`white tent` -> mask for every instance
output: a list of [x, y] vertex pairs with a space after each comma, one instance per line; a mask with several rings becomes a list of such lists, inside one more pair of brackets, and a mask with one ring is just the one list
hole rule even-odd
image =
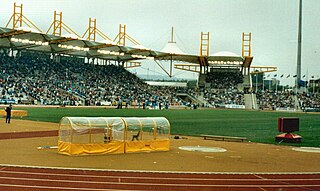
[[224, 57], [240, 57], [240, 56], [232, 52], [226, 51], [219, 51], [221, 52], [217, 52], [211, 55], [211, 56]]
[[243, 62], [243, 58], [240, 56], [232, 52], [226, 51], [221, 51], [213, 54], [207, 58], [210, 65], [217, 65], [215, 64], [222, 65], [237, 65], [241, 66]]
[[177, 45], [175, 42], [168, 42], [166, 45], [161, 51], [162, 52], [173, 54], [178, 54], [182, 55], [180, 54], [185, 54]]

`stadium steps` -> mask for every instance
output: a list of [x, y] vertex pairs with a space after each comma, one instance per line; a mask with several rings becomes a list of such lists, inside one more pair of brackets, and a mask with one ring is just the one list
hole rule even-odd
[[203, 95], [200, 95], [196, 97], [191, 95], [187, 93], [177, 93], [177, 97], [179, 97], [179, 98], [188, 102], [190, 102], [191, 101], [200, 105], [204, 105], [210, 107], [214, 107], [211, 104], [204, 99]]
[[293, 97], [295, 105], [295, 109], [298, 111], [301, 111], [301, 109], [298, 98], [296, 95], [294, 96]]
[[244, 94], [245, 106], [246, 109], [257, 109], [259, 108], [257, 102], [256, 94]]

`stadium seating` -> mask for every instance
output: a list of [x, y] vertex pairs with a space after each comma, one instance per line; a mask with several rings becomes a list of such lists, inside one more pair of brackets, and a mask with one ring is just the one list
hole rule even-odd
[[[244, 92], [238, 90], [238, 84], [243, 83], [243, 77], [240, 71], [215, 70], [210, 72], [204, 76], [205, 86], [196, 91], [190, 88], [162, 87], [156, 87], [148, 85], [134, 74], [131, 73], [121, 66], [113, 65], [95, 65], [91, 63], [85, 63], [83, 58], [60, 56], [58, 61], [49, 54], [26, 51], [27, 50], [19, 51], [12, 56], [7, 49], [0, 49], [0, 104], [15, 104], [56, 105], [64, 106], [67, 105], [95, 105], [99, 106], [104, 105], [110, 105], [117, 106], [119, 102], [125, 107], [130, 106], [156, 109], [160, 103], [167, 108], [174, 105], [194, 108], [195, 104], [190, 102], [185, 101], [178, 97], [176, 93], [184, 93], [203, 101], [211, 106], [224, 108], [228, 105], [232, 105], [241, 106], [245, 105], [244, 96]], [[312, 94], [303, 92], [296, 95], [291, 91], [276, 91], [266, 90], [256, 92], [259, 108], [273, 110], [277, 108], [284, 108], [293, 109], [298, 101], [300, 109], [307, 111], [320, 108], [320, 94], [316, 93]], [[202, 104], [205, 107], [209, 105]]]
[[60, 62], [53, 62], [49, 55], [24, 51], [13, 57], [3, 53], [0, 57], [0, 78], [2, 82], [0, 86], [1, 97], [5, 105], [10, 100], [14, 100], [15, 103], [25, 103], [47, 105], [101, 105], [101, 103], [110, 102], [110, 103], [117, 102], [129, 103], [129, 105], [137, 105], [138, 102], [147, 104], [147, 106], [153, 103], [181, 102], [175, 95], [175, 88], [155, 88], [150, 86], [133, 74], [124, 69], [122, 66], [110, 65], [96, 65], [84, 63], [84, 59], [69, 57], [61, 57]]

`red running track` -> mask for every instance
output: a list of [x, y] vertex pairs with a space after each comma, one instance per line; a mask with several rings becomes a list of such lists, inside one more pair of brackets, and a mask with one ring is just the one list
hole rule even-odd
[[75, 169], [68, 169], [28, 167], [22, 167], [6, 166], [0, 165], [0, 190], [10, 190], [14, 191], [25, 190], [40, 191], [38, 190], [55, 191], [67, 190], [74, 191], [91, 191], [114, 190], [163, 190], [178, 191], [182, 190], [213, 191], [217, 190], [222, 191], [305, 191], [320, 191], [320, 173], [282, 174], [259, 173], [245, 174], [201, 173], [146, 172], [118, 171]]
[[35, 131], [17, 132], [10, 132], [0, 133], [0, 140], [3, 139], [11, 139], [26, 138], [43, 137], [47, 137], [58, 136], [58, 130], [51, 130], [49, 131]]

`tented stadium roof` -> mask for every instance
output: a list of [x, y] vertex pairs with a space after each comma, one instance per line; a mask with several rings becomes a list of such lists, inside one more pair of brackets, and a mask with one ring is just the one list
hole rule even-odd
[[222, 52], [217, 52], [207, 58], [207, 59], [209, 66], [213, 66], [216, 67], [216, 66], [220, 67], [224, 66], [225, 67], [242, 67], [244, 62], [244, 59], [240, 56], [234, 53], [226, 51], [220, 51]]
[[208, 61], [238, 61], [242, 62], [244, 59], [240, 56], [232, 52], [224, 51], [220, 51], [222, 52], [217, 52], [213, 54], [208, 59]]
[[[92, 58], [98, 58], [123, 62], [145, 59], [164, 60], [169, 60], [199, 64], [200, 57], [196, 55], [185, 54], [174, 44], [169, 44], [161, 51], [150, 50], [142, 46], [133, 47], [117, 45], [111, 42], [106, 41], [104, 42], [97, 42], [80, 39], [73, 35], [55, 36], [55, 35], [39, 33], [28, 28], [13, 29], [0, 27], [0, 47], [11, 48], [17, 50], [23, 50], [23, 49], [43, 52], [76, 56]], [[238, 61], [243, 62], [243, 57], [232, 55], [214, 55], [206, 57], [208, 61], [220, 61], [221, 59], [225, 60]]]
[[212, 56], [225, 57], [235, 57], [239, 58], [240, 56], [232, 52], [226, 51], [219, 51], [221, 52], [217, 52], [213, 54], [212, 55]]
[[173, 54], [185, 54], [177, 45], [175, 42], [168, 42], [166, 45], [161, 51], [162, 52]]

